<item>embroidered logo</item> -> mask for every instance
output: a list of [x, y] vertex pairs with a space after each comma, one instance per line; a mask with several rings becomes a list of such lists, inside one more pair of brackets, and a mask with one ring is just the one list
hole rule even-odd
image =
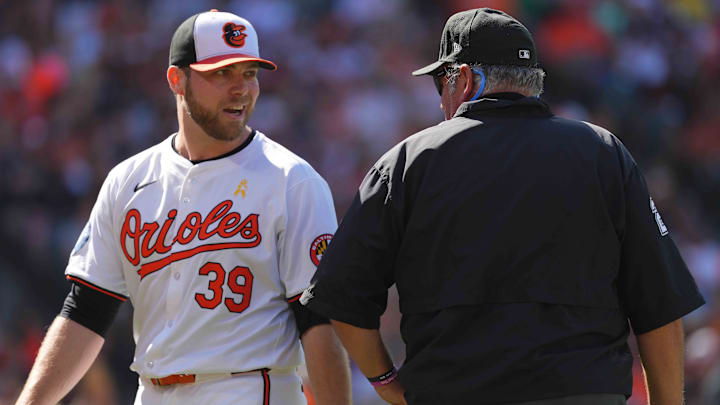
[[333, 234], [322, 234], [315, 239], [312, 243], [310, 249], [310, 256], [311, 260], [315, 266], [319, 265], [321, 259], [323, 255], [328, 247], [331, 240], [332, 240]]
[[134, 192], [136, 192], [142, 189], [143, 188], [155, 183], [158, 180], [154, 180], [150, 181], [141, 185], [139, 184], [141, 183], [136, 184], [136, 185], [134, 188]]
[[651, 211], [654, 215], [655, 220], [659, 230], [661, 236], [666, 236], [669, 232], [660, 215], [652, 198], [650, 198], [650, 205]]
[[233, 47], [243, 47], [245, 43], [245, 38], [248, 36], [242, 31], [246, 31], [246, 27], [242, 25], [238, 25], [234, 23], [228, 22], [223, 27], [223, 37], [226, 44]]
[[[166, 244], [166, 238], [176, 219], [178, 209], [170, 209], [165, 220], [160, 226], [159, 221], [143, 222], [140, 212], [133, 208], [127, 212], [120, 234], [120, 246], [125, 257], [133, 266], [140, 266], [137, 272], [141, 280], [146, 276], [162, 269], [174, 262], [186, 259], [205, 252], [229, 249], [251, 248], [259, 245], [262, 239], [259, 229], [258, 214], [249, 214], [243, 219], [239, 213], [231, 211], [234, 202], [225, 199], [216, 206], [204, 217], [199, 212], [191, 212], [180, 222], [174, 235], [170, 235], [169, 244]], [[202, 242], [214, 236], [219, 236], [221, 240], [215, 238], [209, 243], [199, 244], [187, 250], [176, 250], [168, 254], [174, 244], [187, 245], [196, 240]], [[167, 254], [163, 257], [150, 261], [140, 262], [155, 254]]]
[[529, 50], [522, 49], [518, 51], [518, 57], [521, 59], [528, 59], [528, 61], [531, 57], [531, 55], [530, 50]]
[[453, 54], [456, 54], [462, 51], [462, 46], [458, 43], [453, 42]]

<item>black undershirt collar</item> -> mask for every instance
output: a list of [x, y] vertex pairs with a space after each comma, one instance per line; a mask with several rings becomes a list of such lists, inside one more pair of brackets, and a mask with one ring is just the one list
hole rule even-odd
[[455, 113], [454, 117], [464, 116], [468, 117], [489, 116], [487, 115], [502, 116], [512, 116], [520, 114], [526, 116], [553, 116], [548, 104], [539, 98], [533, 97], [527, 97], [517, 93], [507, 92], [502, 92], [485, 95], [477, 100], [461, 104]]
[[[252, 140], [256, 134], [256, 130], [252, 129], [251, 133], [250, 133], [245, 141], [240, 145], [236, 148], [228, 152], [223, 154], [216, 157], [206, 159], [198, 160], [192, 160], [188, 159], [192, 164], [196, 164], [209, 161], [221, 159], [227, 157], [236, 153], [244, 149]], [[173, 150], [180, 155], [175, 146], [176, 134], [171, 141], [171, 145]]]

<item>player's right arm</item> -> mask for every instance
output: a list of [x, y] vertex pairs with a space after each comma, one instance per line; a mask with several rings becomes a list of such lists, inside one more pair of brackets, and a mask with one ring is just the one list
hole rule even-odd
[[93, 363], [104, 343], [104, 338], [95, 332], [70, 319], [58, 316], [50, 327], [43, 342], [26, 383], [15, 405], [52, 405], [58, 403], [79, 381]]
[[104, 342], [104, 338], [125, 298], [76, 278], [73, 282], [60, 313], [51, 326], [42, 344], [26, 384], [18, 400], [16, 405], [54, 405], [71, 390], [85, 374], [97, 356]]
[[54, 405], [66, 395], [85, 374], [96, 358], [104, 342], [104, 337], [123, 303], [128, 298], [118, 252], [114, 244], [114, 236], [118, 235], [113, 226], [113, 204], [117, 199], [117, 191], [109, 175], [101, 189], [88, 221], [71, 254], [65, 276], [71, 281], [71, 287], [60, 313], [48, 330], [26, 383], [15, 405]]

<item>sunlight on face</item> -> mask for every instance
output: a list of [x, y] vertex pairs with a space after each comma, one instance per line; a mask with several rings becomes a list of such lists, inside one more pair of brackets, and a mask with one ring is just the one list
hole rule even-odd
[[212, 138], [223, 141], [233, 141], [242, 135], [254, 109], [255, 103], [259, 93], [259, 87], [257, 79], [258, 67], [256, 62], [242, 62], [206, 72], [193, 71], [186, 82], [185, 95], [183, 105], [189, 116]]

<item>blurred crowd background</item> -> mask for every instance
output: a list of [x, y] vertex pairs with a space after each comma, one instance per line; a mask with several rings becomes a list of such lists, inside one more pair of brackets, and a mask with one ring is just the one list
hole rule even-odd
[[[435, 0], [215, 0], [108, 0], [102, 1], [0, 0], [0, 283], [0, 405], [12, 403], [29, 370], [45, 330], [59, 310], [69, 287], [63, 272], [70, 251], [86, 221], [104, 176], [115, 164], [177, 131], [174, 102], [165, 79], [170, 38], [177, 24], [196, 12], [216, 8], [249, 18], [259, 32], [261, 55], [279, 64], [277, 72], [260, 72], [261, 95], [250, 123], [310, 162], [329, 181], [340, 219], [368, 168], [386, 149], [414, 132], [443, 120], [438, 97], [429, 78], [412, 78], [410, 71], [436, 60], [441, 29], [452, 12], [484, 5], [505, 10], [527, 25], [535, 36], [541, 65], [547, 72], [545, 98], [557, 115], [590, 121], [610, 129], [629, 147], [646, 175], [652, 195], [709, 304], [687, 317], [687, 404], [720, 404], [720, 128], [720, 0]], [[65, 401], [69, 404], [131, 404], [138, 380], [128, 368], [132, 358], [131, 305], [125, 304], [109, 335], [100, 359], [77, 389]], [[398, 333], [399, 316], [394, 302], [383, 319], [383, 330], [398, 364], [403, 359], [403, 346]], [[355, 372], [355, 404], [381, 404], [367, 382]], [[642, 376], [636, 369], [636, 389], [630, 404], [643, 404]]]

